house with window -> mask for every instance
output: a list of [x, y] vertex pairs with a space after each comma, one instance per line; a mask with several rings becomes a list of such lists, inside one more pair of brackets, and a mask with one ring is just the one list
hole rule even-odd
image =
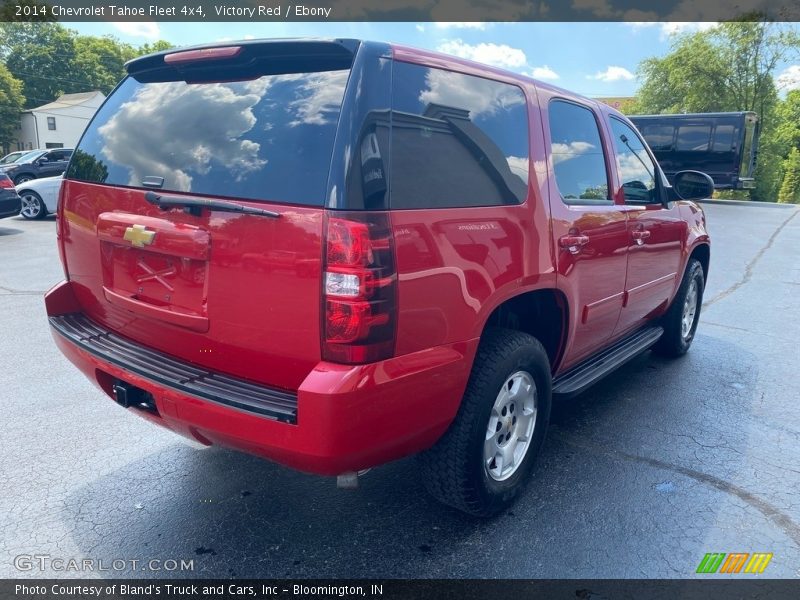
[[93, 115], [105, 99], [105, 95], [99, 91], [64, 94], [53, 102], [22, 112], [20, 128], [15, 150], [25, 150], [55, 148], [74, 148]]

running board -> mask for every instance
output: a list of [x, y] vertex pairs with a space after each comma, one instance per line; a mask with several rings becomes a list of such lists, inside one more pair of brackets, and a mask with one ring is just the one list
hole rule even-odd
[[663, 328], [659, 326], [652, 326], [638, 331], [634, 334], [619, 341], [556, 378], [553, 382], [553, 396], [563, 399], [572, 397], [582, 392], [595, 383], [630, 360], [648, 349], [657, 342], [664, 332]]

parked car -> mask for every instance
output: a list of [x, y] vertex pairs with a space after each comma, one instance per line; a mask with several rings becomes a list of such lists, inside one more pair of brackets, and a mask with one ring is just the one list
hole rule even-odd
[[644, 137], [670, 182], [674, 174], [686, 169], [701, 170], [711, 176], [717, 189], [754, 189], [756, 185], [755, 177], [760, 131], [757, 114], [753, 112], [731, 112], [725, 113], [672, 114], [662, 115], [634, 115], [629, 117]]
[[0, 174], [0, 218], [4, 218], [14, 216], [20, 214], [21, 203], [20, 198], [14, 188], [13, 183], [7, 176]]
[[160, 425], [201, 442], [238, 448], [307, 472], [335, 476], [342, 487], [355, 485], [360, 471], [419, 452], [423, 480], [437, 499], [479, 517], [498, 513], [520, 493], [543, 442], [553, 398], [578, 394], [625, 362], [650, 348], [668, 357], [685, 354], [694, 340], [710, 258], [704, 213], [692, 200], [708, 197], [714, 188], [708, 175], [692, 171], [676, 174], [670, 186], [641, 137], [626, 116], [600, 103], [526, 77], [441, 54], [394, 45], [353, 40], [273, 41], [215, 45], [157, 53], [127, 63], [128, 75], [92, 119], [66, 172], [58, 213], [58, 242], [67, 278], [45, 296], [53, 338], [64, 354], [118, 404]]
[[63, 181], [63, 176], [49, 177], [41, 179], [29, 180], [15, 187], [21, 199], [22, 206], [20, 214], [27, 219], [42, 219], [48, 214], [55, 213], [59, 194]]
[[28, 151], [16, 151], [8, 154], [1, 158], [0, 159], [0, 165], [12, 163], [24, 155], [28, 153]]
[[65, 170], [72, 154], [73, 150], [60, 148], [52, 150], [37, 150], [29, 152], [10, 164], [0, 165], [0, 172], [4, 173], [12, 179], [15, 185], [19, 185], [33, 179], [57, 176], [62, 174]]

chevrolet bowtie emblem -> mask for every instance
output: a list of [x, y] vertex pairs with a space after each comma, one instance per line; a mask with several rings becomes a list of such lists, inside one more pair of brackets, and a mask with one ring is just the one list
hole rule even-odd
[[155, 236], [156, 232], [147, 230], [145, 226], [137, 224], [126, 228], [123, 240], [130, 241], [134, 247], [143, 247], [152, 244]]

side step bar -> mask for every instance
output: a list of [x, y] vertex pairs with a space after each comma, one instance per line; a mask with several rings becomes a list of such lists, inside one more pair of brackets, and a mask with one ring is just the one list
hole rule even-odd
[[572, 397], [582, 392], [599, 380], [648, 349], [657, 342], [664, 332], [663, 328], [659, 326], [652, 326], [638, 331], [632, 335], [617, 342], [610, 347], [595, 355], [556, 378], [553, 382], [553, 396], [563, 399]]

